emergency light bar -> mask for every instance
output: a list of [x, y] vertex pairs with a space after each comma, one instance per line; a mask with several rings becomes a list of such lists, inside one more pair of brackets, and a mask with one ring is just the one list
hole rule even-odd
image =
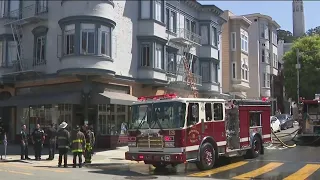
[[170, 94], [159, 95], [153, 96], [143, 96], [138, 98], [138, 101], [155, 100], [159, 100], [168, 99], [173, 99], [178, 97], [177, 94], [173, 93]]

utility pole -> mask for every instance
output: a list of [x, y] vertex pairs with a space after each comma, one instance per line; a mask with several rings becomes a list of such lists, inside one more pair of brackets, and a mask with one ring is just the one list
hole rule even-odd
[[300, 72], [301, 66], [299, 58], [300, 58], [300, 53], [298, 48], [296, 51], [297, 65], [296, 63], [297, 75], [297, 105], [299, 104], [300, 94]]

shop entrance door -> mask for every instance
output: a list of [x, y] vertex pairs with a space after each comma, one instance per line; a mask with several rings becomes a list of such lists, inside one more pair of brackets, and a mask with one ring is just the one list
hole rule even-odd
[[[74, 126], [76, 125], [83, 126], [85, 122], [85, 113], [84, 106], [80, 105], [75, 105], [75, 117], [73, 125]], [[91, 125], [95, 125], [96, 120], [97, 116], [97, 106], [95, 105], [91, 105], [88, 110], [88, 124]]]

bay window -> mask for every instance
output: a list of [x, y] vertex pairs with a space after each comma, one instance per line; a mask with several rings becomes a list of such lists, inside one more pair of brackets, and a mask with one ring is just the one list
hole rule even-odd
[[155, 12], [154, 10], [155, 14], [155, 20], [160, 21], [158, 22], [162, 22], [162, 0], [156, 0], [154, 1], [155, 5]]
[[151, 65], [150, 60], [150, 56], [151, 44], [147, 43], [143, 43], [142, 45], [141, 43], [140, 51], [141, 57], [140, 55], [141, 59], [141, 66], [148, 67]]
[[64, 35], [64, 55], [70, 55], [76, 53], [74, 52], [75, 48], [75, 25], [73, 24], [71, 25], [69, 25], [65, 26]]
[[110, 27], [102, 26], [101, 25], [100, 34], [100, 54], [103, 55], [110, 57], [111, 57], [111, 29]]
[[156, 44], [155, 59], [155, 64], [154, 68], [159, 69], [164, 69], [163, 56], [163, 45], [159, 44]]
[[81, 24], [81, 54], [94, 54], [95, 44], [95, 25], [93, 24]]

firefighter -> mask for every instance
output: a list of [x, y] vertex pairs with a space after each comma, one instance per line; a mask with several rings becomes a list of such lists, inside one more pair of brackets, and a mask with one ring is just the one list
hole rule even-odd
[[73, 168], [76, 168], [76, 160], [78, 156], [79, 162], [79, 168], [83, 167], [82, 166], [82, 157], [84, 150], [85, 152], [86, 139], [84, 133], [81, 132], [79, 126], [76, 126], [76, 127], [73, 132], [71, 138], [72, 136], [72, 144], [73, 162]]
[[41, 125], [37, 124], [35, 130], [33, 132], [31, 138], [32, 136], [32, 142], [34, 146], [35, 156], [35, 160], [39, 161], [41, 160], [41, 156], [43, 145], [45, 138], [45, 134], [43, 130], [39, 128], [41, 127], [39, 126]]
[[25, 160], [25, 159], [29, 160], [30, 158], [28, 156], [28, 135], [26, 131], [26, 125], [22, 125], [22, 128], [20, 134], [21, 145], [20, 143], [21, 149], [21, 160]]
[[47, 160], [52, 160], [54, 159], [56, 144], [56, 138], [57, 132], [55, 128], [54, 129], [54, 124], [51, 124], [50, 128], [48, 129], [47, 130], [47, 137], [49, 140], [49, 158], [48, 156]]
[[85, 133], [86, 138], [86, 142], [85, 157], [85, 163], [91, 163], [92, 153], [94, 151], [92, 151], [94, 143], [95, 143], [95, 139], [94, 134], [87, 125], [85, 127], [86, 131], [86, 135]]
[[59, 126], [59, 130], [57, 134], [58, 146], [59, 154], [58, 163], [58, 167], [61, 167], [62, 161], [62, 155], [64, 159], [64, 167], [67, 168], [67, 154], [69, 150], [70, 142], [70, 134], [66, 129], [66, 127], [69, 125], [65, 122], [62, 122]]

